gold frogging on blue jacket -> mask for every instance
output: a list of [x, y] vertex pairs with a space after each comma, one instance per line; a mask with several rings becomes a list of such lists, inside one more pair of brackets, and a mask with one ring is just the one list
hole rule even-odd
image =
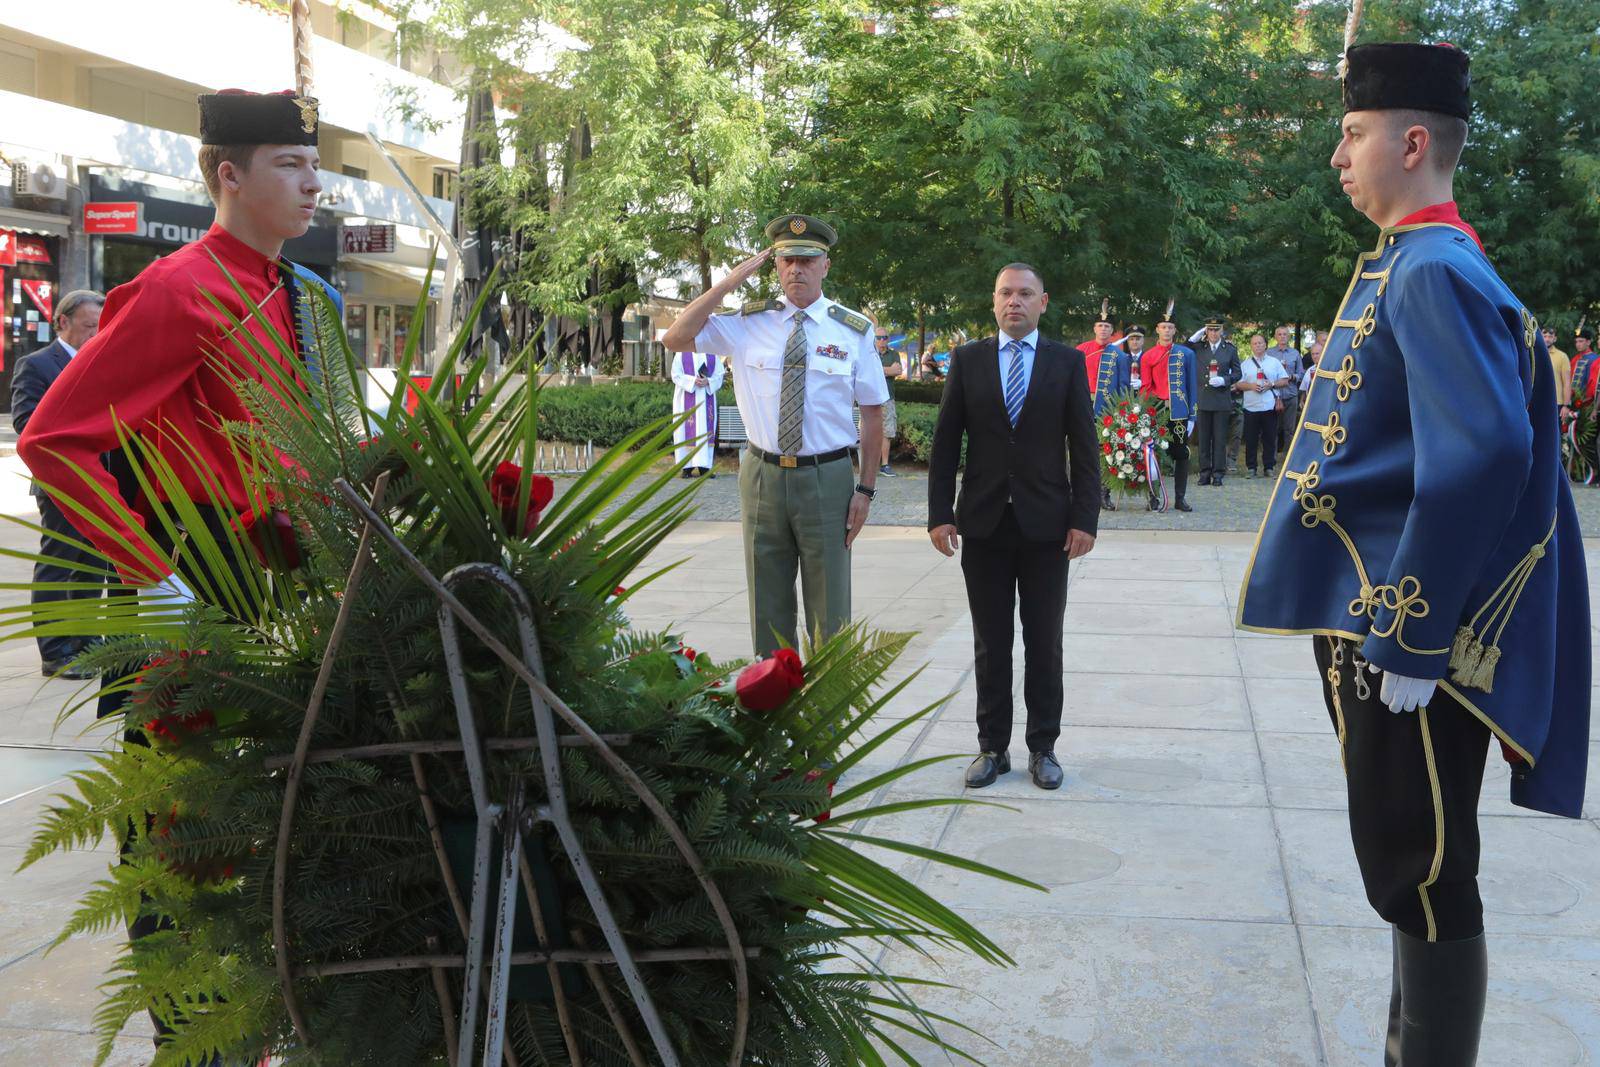
[[1532, 320], [1471, 238], [1452, 225], [1428, 223], [1384, 229], [1374, 250], [1361, 256], [1340, 306], [1244, 578], [1237, 621], [1242, 628], [1266, 633], [1333, 635], [1357, 641], [1366, 660], [1387, 671], [1438, 680], [1528, 765], [1511, 779], [1513, 803], [1570, 817], [1581, 817], [1588, 744], [1590, 661], [1588, 596], [1581, 537], [1562, 460], [1549, 356]]

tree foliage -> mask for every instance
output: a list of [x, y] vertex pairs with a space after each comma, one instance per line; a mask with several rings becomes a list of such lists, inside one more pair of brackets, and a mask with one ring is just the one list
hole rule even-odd
[[[1019, 258], [1041, 267], [1054, 298], [1046, 328], [1075, 337], [1108, 296], [1120, 321], [1147, 321], [1175, 297], [1184, 323], [1211, 312], [1247, 321], [1323, 326], [1372, 227], [1349, 206], [1329, 165], [1341, 110], [1337, 62], [1347, 6], [1330, 0], [977, 0], [952, 6], [888, 0], [865, 13], [857, 4], [671, 3], [606, 0], [571, 6], [511, 0], [452, 0], [438, 28], [463, 36], [469, 60], [505, 72], [500, 56], [541, 17], [589, 42], [550, 78], [510, 77], [505, 98], [519, 113], [509, 135], [523, 146], [537, 141], [563, 192], [558, 206], [538, 216], [541, 254], [521, 272], [529, 298], [560, 304], [583, 268], [614, 259], [637, 267], [642, 278], [677, 276], [690, 291], [761, 245], [760, 223], [780, 211], [805, 210], [830, 219], [841, 232], [829, 292], [908, 327], [937, 331], [989, 328], [988, 291], [996, 267]], [[1503, 275], [1540, 318], [1567, 329], [1583, 312], [1600, 313], [1600, 259], [1588, 250], [1600, 228], [1599, 12], [1588, 0], [1397, 0], [1368, 6], [1359, 39], [1450, 40], [1473, 54], [1475, 114], [1456, 194]], [[581, 159], [560, 149], [580, 126], [593, 154]], [[493, 176], [498, 189], [534, 179], [514, 173]]]

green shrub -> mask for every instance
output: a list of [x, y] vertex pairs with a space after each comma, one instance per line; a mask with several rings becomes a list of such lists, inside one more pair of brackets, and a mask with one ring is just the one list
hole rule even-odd
[[582, 443], [591, 441], [598, 447], [611, 447], [645, 424], [670, 413], [673, 388], [668, 382], [628, 381], [588, 386], [549, 386], [540, 390], [537, 398], [538, 432], [542, 440]]
[[898, 406], [904, 404], [930, 404], [936, 406], [942, 401], [944, 381], [918, 380], [916, 381], [894, 381], [892, 388], [894, 397]]

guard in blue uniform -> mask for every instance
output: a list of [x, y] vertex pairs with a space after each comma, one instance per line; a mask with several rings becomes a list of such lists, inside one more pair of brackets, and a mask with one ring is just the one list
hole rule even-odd
[[1238, 625], [1261, 633], [1313, 635], [1328, 709], [1343, 749], [1353, 843], [1369, 902], [1394, 928], [1394, 973], [1385, 1062], [1410, 1067], [1468, 1067], [1475, 1062], [1487, 980], [1476, 812], [1490, 742], [1511, 763], [1511, 800], [1538, 811], [1580, 818], [1584, 793], [1590, 694], [1589, 604], [1580, 530], [1561, 460], [1556, 396], [1549, 357], [1535, 319], [1499, 277], [1453, 202], [1452, 177], [1470, 112], [1468, 57], [1451, 46], [1375, 44], [1348, 48], [1342, 141], [1331, 160], [1356, 208], [1381, 227], [1375, 247], [1360, 257], [1311, 385], [1305, 413], [1271, 500], [1241, 592]]
[[[1194, 510], [1185, 500], [1190, 457], [1188, 444], [1197, 409], [1198, 389], [1195, 352], [1177, 341], [1177, 325], [1171, 314], [1176, 301], [1172, 301], [1156, 327], [1158, 343], [1142, 355], [1140, 369], [1141, 391], [1169, 404], [1170, 454], [1174, 465], [1174, 508], [1181, 513]], [[1152, 492], [1149, 510], [1158, 510], [1158, 499]]]

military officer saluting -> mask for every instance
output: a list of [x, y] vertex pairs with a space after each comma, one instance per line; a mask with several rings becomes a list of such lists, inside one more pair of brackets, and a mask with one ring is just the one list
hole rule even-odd
[[[880, 460], [883, 404], [889, 399], [885, 377], [874, 349], [869, 319], [822, 296], [836, 234], [829, 224], [807, 215], [784, 215], [766, 225], [771, 247], [739, 264], [722, 280], [687, 306], [662, 339], [668, 351], [691, 350], [732, 357], [737, 404], [750, 442], [740, 461], [740, 490], [745, 556], [755, 653], [764, 657], [782, 644], [796, 645], [796, 571], [803, 586], [807, 634], [827, 638], [850, 620], [850, 563], [847, 551], [867, 518]], [[784, 297], [747, 303], [736, 313], [716, 314], [725, 299], [770, 260], [774, 260]], [[859, 437], [853, 421], [853, 404], [861, 409], [859, 481], [850, 461]]]
[[1361, 255], [1311, 384], [1306, 410], [1276, 486], [1241, 593], [1238, 625], [1264, 633], [1312, 635], [1329, 713], [1342, 746], [1354, 847], [1369, 902], [1393, 927], [1394, 957], [1387, 1062], [1412, 1067], [1469, 1067], [1476, 1059], [1487, 981], [1476, 812], [1490, 742], [1511, 764], [1511, 802], [1555, 815], [1581, 818], [1589, 743], [1590, 625], [1582, 537], [1561, 460], [1555, 384], [1538, 324], [1498, 275], [1453, 201], [1453, 175], [1470, 116], [1468, 56], [1454, 47], [1388, 43], [1347, 47], [1342, 138], [1331, 161], [1355, 207], [1381, 228], [1373, 251]]

